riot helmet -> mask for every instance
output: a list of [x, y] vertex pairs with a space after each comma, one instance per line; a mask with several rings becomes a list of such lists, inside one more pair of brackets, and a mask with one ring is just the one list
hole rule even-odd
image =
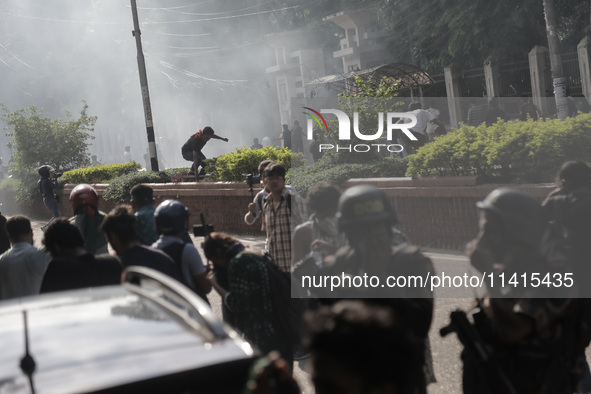
[[510, 237], [522, 243], [532, 247], [537, 248], [546, 229], [546, 224], [541, 205], [538, 201], [524, 193], [510, 188], [498, 188], [491, 192], [483, 201], [477, 202], [477, 207], [498, 217], [502, 222], [505, 230]]
[[384, 223], [390, 226], [393, 226], [398, 223], [396, 214], [387, 195], [379, 189], [370, 185], [358, 185], [350, 188], [343, 192], [339, 199], [337, 217], [339, 227], [340, 231], [349, 232], [360, 227], [371, 225], [377, 223]]
[[54, 168], [52, 166], [48, 165], [41, 165], [37, 170], [39, 175], [43, 177], [50, 177], [51, 173], [54, 172]]
[[88, 206], [88, 213], [93, 214], [98, 208], [98, 203], [99, 199], [98, 195], [96, 191], [91, 185], [87, 184], [79, 184], [71, 191], [70, 196], [70, 201], [75, 215], [81, 213], [81, 210], [84, 205]]
[[189, 216], [189, 212], [188, 208], [178, 201], [170, 199], [159, 204], [156, 209], [154, 215], [156, 229], [159, 234], [170, 234], [187, 231], [187, 224]]

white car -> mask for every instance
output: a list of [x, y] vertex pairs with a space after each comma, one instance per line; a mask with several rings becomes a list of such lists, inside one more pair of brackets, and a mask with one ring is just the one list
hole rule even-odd
[[240, 393], [244, 387], [248, 371], [255, 357], [254, 349], [234, 331], [220, 321], [205, 302], [187, 288], [159, 272], [143, 267], [130, 267], [124, 272], [122, 285], [54, 293], [0, 302], [0, 393], [78, 393], [95, 392], [225, 393]]

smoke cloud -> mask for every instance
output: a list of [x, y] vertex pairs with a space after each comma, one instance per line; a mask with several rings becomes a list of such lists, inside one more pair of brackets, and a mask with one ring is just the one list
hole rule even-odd
[[[219, 135], [229, 138], [229, 143], [213, 140], [203, 150], [208, 158], [232, 151], [239, 145], [251, 146], [253, 138], [267, 136], [277, 138], [281, 128], [274, 123], [277, 104], [265, 78], [265, 68], [268, 64], [269, 49], [261, 43], [261, 22], [256, 0], [225, 2], [214, 1], [138, 0], [138, 9], [152, 108], [154, 126], [161, 162], [166, 168], [188, 166], [180, 154], [180, 147], [189, 136], [200, 128], [210, 124]], [[32, 105], [42, 109], [51, 118], [64, 117], [67, 108], [75, 118], [85, 100], [89, 106], [89, 114], [98, 116], [90, 153], [98, 155], [98, 160], [105, 164], [123, 162], [124, 146], [131, 145], [132, 158], [143, 165], [147, 146], [146, 129], [140, 89], [131, 7], [129, 1], [113, 0], [54, 0], [47, 2], [31, 0], [2, 0], [0, 16], [0, 102], [12, 111]], [[0, 153], [6, 163], [10, 154], [5, 144], [10, 140], [2, 133], [0, 137]]]

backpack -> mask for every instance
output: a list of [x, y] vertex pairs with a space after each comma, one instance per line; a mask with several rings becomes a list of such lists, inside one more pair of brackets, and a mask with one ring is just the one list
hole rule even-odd
[[301, 319], [303, 312], [303, 303], [301, 299], [291, 297], [291, 279], [290, 274], [283, 272], [274, 264], [270, 255], [266, 252], [263, 256], [262, 261], [264, 263], [268, 273], [271, 296], [273, 311], [273, 324], [279, 336], [288, 343], [299, 344], [301, 336]]
[[175, 265], [175, 275], [181, 283], [192, 290], [204, 300], [209, 304], [209, 302], [205, 293], [193, 287], [186, 279], [183, 273], [182, 266], [182, 255], [185, 247], [187, 243], [174, 242], [161, 249], [165, 253], [174, 261]]

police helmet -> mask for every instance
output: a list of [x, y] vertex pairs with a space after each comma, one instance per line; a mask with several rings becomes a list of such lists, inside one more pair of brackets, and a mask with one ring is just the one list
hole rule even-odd
[[511, 237], [523, 243], [532, 247], [537, 248], [544, 233], [546, 226], [542, 209], [541, 204], [532, 197], [519, 191], [508, 188], [498, 188], [491, 192], [483, 201], [477, 202], [477, 207], [498, 217], [503, 222], [504, 228]]
[[79, 184], [71, 191], [70, 196], [70, 201], [75, 214], [77, 213], [77, 208], [84, 204], [89, 205], [96, 209], [98, 206], [99, 197], [95, 189], [91, 185], [87, 184]]
[[155, 223], [158, 234], [169, 234], [188, 230], [187, 229], [187, 224], [189, 216], [189, 212], [188, 208], [178, 201], [170, 199], [159, 204], [156, 209], [154, 215]]
[[350, 188], [343, 192], [339, 199], [337, 217], [339, 229], [345, 231], [353, 229], [360, 225], [368, 225], [374, 223], [385, 223], [392, 226], [398, 223], [397, 217], [389, 199], [382, 190], [370, 185], [359, 185]]
[[37, 170], [39, 175], [43, 177], [50, 177], [51, 173], [54, 172], [54, 168], [49, 165], [41, 165]]

